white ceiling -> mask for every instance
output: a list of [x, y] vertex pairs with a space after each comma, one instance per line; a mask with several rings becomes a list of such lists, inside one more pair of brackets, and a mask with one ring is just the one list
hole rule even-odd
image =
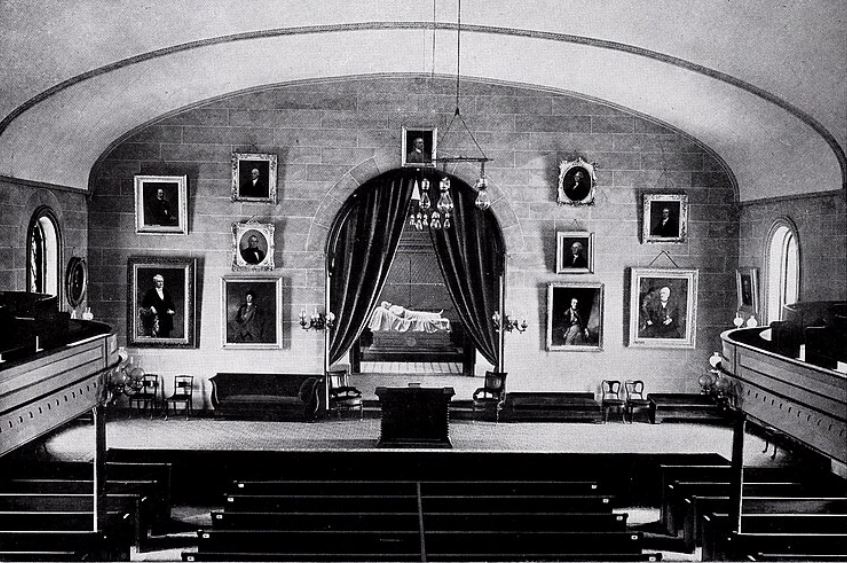
[[[206, 99], [257, 86], [317, 78], [388, 73], [456, 73], [456, 0], [422, 2], [326, 0], [321, 2], [283, 1], [140, 1], [0, 0], [0, 176], [86, 189], [91, 166], [116, 138], [162, 115]], [[703, 141], [728, 163], [737, 178], [741, 201], [844, 188], [844, 148], [847, 144], [847, 21], [843, 0], [812, 0], [777, 3], [770, 0], [555, 0], [519, 3], [509, 0], [464, 0], [462, 7], [462, 75], [568, 91], [608, 101], [659, 119]]]

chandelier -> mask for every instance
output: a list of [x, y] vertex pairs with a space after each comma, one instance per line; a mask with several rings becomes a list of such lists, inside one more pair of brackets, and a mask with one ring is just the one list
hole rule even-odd
[[439, 182], [439, 193], [437, 202], [433, 207], [432, 200], [429, 194], [431, 183], [425, 176], [420, 181], [416, 180], [413, 190], [409, 225], [419, 230], [426, 227], [434, 230], [449, 229], [451, 225], [451, 218], [454, 207], [454, 203], [450, 194], [450, 178], [445, 176]]
[[[480, 163], [480, 174], [474, 185], [477, 195], [474, 206], [484, 211], [491, 207], [491, 199], [487, 192], [488, 182], [485, 173], [485, 163], [491, 160], [487, 157], [462, 116], [460, 110], [460, 75], [461, 53], [461, 0], [459, 0], [457, 14], [457, 56], [456, 79], [456, 103], [453, 116], [439, 142], [439, 147], [443, 147], [454, 123], [457, 118], [478, 151], [480, 156], [454, 155], [442, 156], [432, 159], [437, 163], [441, 162], [444, 175], [439, 182], [438, 201], [433, 208], [430, 192], [431, 184], [427, 177], [416, 182], [413, 191], [409, 225], [419, 230], [427, 227], [434, 230], [449, 229], [451, 225], [451, 217], [454, 206], [450, 192], [450, 179], [446, 175], [447, 163], [476, 162]], [[436, 67], [433, 53], [433, 69]]]

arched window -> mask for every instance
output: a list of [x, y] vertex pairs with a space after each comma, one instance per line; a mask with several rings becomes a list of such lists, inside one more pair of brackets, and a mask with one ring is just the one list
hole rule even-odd
[[781, 320], [783, 305], [796, 302], [799, 297], [800, 275], [800, 256], [797, 230], [793, 222], [786, 218], [780, 218], [772, 225], [766, 244], [766, 254], [765, 258], [767, 279], [766, 284], [766, 295], [767, 317], [768, 322]]
[[53, 212], [48, 207], [41, 207], [33, 214], [28, 231], [27, 246], [27, 288], [29, 292], [44, 293], [58, 296], [60, 291], [61, 237], [57, 221]]

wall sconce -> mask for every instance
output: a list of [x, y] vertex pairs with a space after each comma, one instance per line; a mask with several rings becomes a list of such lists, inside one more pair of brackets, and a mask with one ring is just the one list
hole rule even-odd
[[307, 331], [311, 329], [320, 330], [328, 329], [333, 327], [335, 318], [334, 314], [331, 312], [325, 315], [318, 312], [316, 308], [312, 315], [308, 317], [305, 309], [301, 309], [299, 316], [299, 320], [301, 328]]
[[527, 329], [528, 325], [527, 321], [525, 319], [517, 320], [512, 320], [507, 314], [502, 321], [499, 312], [495, 312], [492, 316], [493, 323], [496, 330], [499, 331], [502, 325], [506, 332], [518, 331], [518, 333], [522, 333]]

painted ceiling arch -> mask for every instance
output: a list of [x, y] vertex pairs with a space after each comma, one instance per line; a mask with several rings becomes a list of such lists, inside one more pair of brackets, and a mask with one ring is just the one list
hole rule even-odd
[[[421, 8], [397, 2], [323, 3], [320, 8], [295, 2], [213, 3], [150, 4], [81, 2], [71, 10], [61, 2], [23, 3], [0, 19], [0, 70], [6, 82], [0, 88], [0, 176], [86, 190], [90, 168], [109, 145], [138, 126], [202, 101], [265, 85], [355, 75], [427, 73], [451, 74], [456, 68], [456, 3], [439, 0]], [[637, 0], [622, 8], [619, 2], [534, 2], [525, 7], [496, 0], [484, 3], [464, 2], [461, 67], [462, 76], [579, 94], [612, 103], [655, 118], [693, 136], [715, 151], [736, 174], [740, 200], [844, 189], [844, 147], [847, 136], [844, 18], [835, 1], [817, 0], [800, 9], [753, 0], [731, 7], [704, 1], [686, 3]], [[157, 20], [158, 27], [143, 26]]]

